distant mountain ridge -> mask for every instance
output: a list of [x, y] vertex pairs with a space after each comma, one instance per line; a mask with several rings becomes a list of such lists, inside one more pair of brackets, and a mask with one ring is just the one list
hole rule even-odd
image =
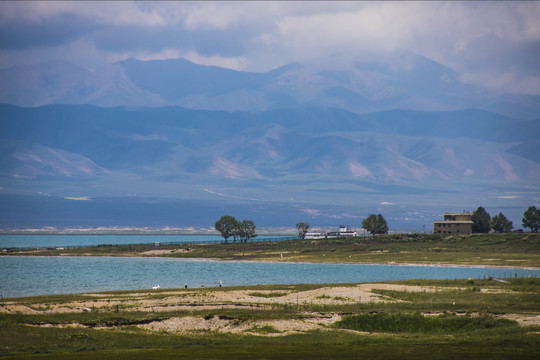
[[36, 65], [23, 65], [0, 70], [0, 103], [34, 107], [50, 104], [89, 104], [108, 107], [121, 106], [181, 106], [194, 109], [259, 112], [274, 109], [298, 107], [315, 107], [342, 108], [358, 114], [396, 109], [407, 109], [421, 111], [446, 111], [478, 108], [517, 118], [532, 119], [540, 117], [540, 97], [532, 95], [506, 95], [494, 94], [477, 86], [461, 84], [458, 73], [425, 57], [413, 54], [402, 54], [392, 60], [370, 61], [347, 56], [338, 56], [287, 65], [265, 73], [246, 72], [196, 64], [184, 59], [142, 61], [130, 59], [93, 70], [84, 69], [62, 61], [53, 61]]
[[340, 198], [336, 193], [347, 190], [350, 194], [400, 188], [403, 193], [415, 193], [415, 189], [469, 192], [480, 186], [511, 190], [534, 184], [540, 177], [540, 165], [536, 153], [523, 152], [525, 148], [537, 146], [536, 134], [540, 133], [540, 121], [522, 121], [479, 110], [444, 112], [420, 112], [397, 110], [361, 115], [338, 109], [282, 109], [259, 113], [194, 110], [177, 107], [153, 108], [102, 108], [89, 105], [51, 105], [34, 108], [22, 108], [11, 105], [0, 105], [1, 120], [0, 173], [4, 189], [13, 192], [28, 191], [29, 184], [36, 192], [84, 196], [95, 196], [106, 193], [125, 196], [132, 194], [171, 197], [205, 198], [272, 199], [272, 193], [279, 188], [284, 198], [290, 186], [291, 193], [302, 192], [309, 199], [323, 185], [326, 196]]

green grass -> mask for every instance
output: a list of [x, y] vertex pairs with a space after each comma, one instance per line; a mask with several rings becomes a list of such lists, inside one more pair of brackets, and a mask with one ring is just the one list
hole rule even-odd
[[519, 330], [516, 322], [505, 319], [495, 319], [491, 316], [479, 316], [475, 317], [463, 316], [457, 316], [454, 314], [444, 314], [437, 316], [425, 316], [419, 313], [380, 313], [349, 316], [338, 322], [333, 326], [341, 328], [360, 331], [375, 332], [406, 333], [429, 332], [449, 333], [462, 332], [470, 332], [488, 329], [506, 327], [510, 327], [512, 331]]
[[279, 333], [281, 332], [274, 327], [275, 326], [269, 325], [266, 325], [262, 326], [255, 326], [245, 331], [248, 332], [263, 334], [274, 334]]
[[24, 352], [8, 355], [3, 353], [2, 359], [176, 359], [335, 359], [419, 359], [423, 358], [436, 359], [535, 359], [539, 355], [538, 342], [533, 336], [520, 332], [499, 334], [495, 337], [483, 335], [470, 335], [458, 337], [423, 335], [396, 335], [362, 336], [337, 330], [268, 338], [263, 336], [209, 334], [193, 336], [176, 336], [165, 334], [150, 334], [124, 333], [115, 331], [67, 329], [56, 331], [52, 329], [30, 329], [25, 336], [25, 342], [20, 344]]
[[[254, 260], [279, 261], [282, 253], [285, 261], [327, 262], [376, 263], [429, 263], [477, 265], [533, 266], [540, 267], [540, 234], [530, 233], [509, 233], [505, 234], [442, 235], [407, 234], [387, 235], [372, 237], [366, 237], [308, 240], [292, 240], [288, 241], [194, 245], [189, 245], [190, 252], [178, 252], [159, 256], [186, 258], [211, 258], [227, 260]], [[112, 245], [106, 246], [59, 250], [32, 250], [16, 251], [10, 255], [58, 255], [62, 254], [80, 256], [90, 255], [103, 256], [139, 256], [146, 251], [157, 249], [151, 245]], [[182, 245], [160, 245], [159, 250], [187, 249]]]

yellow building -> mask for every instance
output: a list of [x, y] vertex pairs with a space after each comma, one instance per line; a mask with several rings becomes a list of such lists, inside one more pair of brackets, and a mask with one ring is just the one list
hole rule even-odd
[[442, 215], [444, 220], [440, 221], [433, 221], [433, 234], [472, 234], [472, 227], [471, 214], [468, 212], [464, 212], [462, 213], [446, 213]]

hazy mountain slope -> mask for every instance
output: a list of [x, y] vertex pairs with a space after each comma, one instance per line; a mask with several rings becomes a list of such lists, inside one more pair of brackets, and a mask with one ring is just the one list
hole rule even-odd
[[523, 141], [536, 139], [540, 129], [538, 121], [510, 121], [508, 117], [476, 109], [466, 109], [468, 110], [445, 112], [422, 112], [406, 110], [393, 110], [362, 115], [361, 119], [367, 122], [375, 131], [415, 136], [435, 136], [445, 138], [452, 138], [463, 137], [482, 140], [507, 142], [512, 141]]
[[[508, 150], [509, 153], [515, 154], [521, 157], [535, 162], [540, 164], [540, 140], [531, 140], [522, 142]], [[536, 120], [537, 126], [540, 124], [540, 120]]]
[[89, 71], [66, 62], [56, 61], [51, 61], [36, 66], [24, 65], [17, 66], [9, 69], [0, 70], [0, 101], [4, 103], [9, 103], [24, 106], [37, 106], [59, 102], [72, 102], [81, 103], [86, 102], [84, 95], [74, 96], [78, 89], [84, 88], [86, 80], [90, 75]]
[[[524, 122], [476, 110], [441, 113], [423, 113], [407, 111], [396, 111], [359, 115], [340, 110], [310, 108], [306, 109], [278, 110], [260, 114], [201, 111], [178, 108], [101, 108], [85, 105], [54, 105], [36, 108], [24, 108], [0, 105], [2, 149], [1, 172], [13, 187], [17, 188], [16, 178], [22, 176], [41, 178], [43, 187], [51, 177], [55, 184], [73, 182], [71, 176], [88, 176], [97, 192], [108, 181], [107, 188], [117, 187], [119, 192], [151, 192], [149, 186], [158, 186], [161, 196], [169, 189], [194, 187], [204, 183], [215, 186], [228, 179], [240, 181], [230, 186], [244, 189], [245, 193], [296, 183], [297, 179], [324, 181], [328, 194], [361, 180], [363, 188], [376, 188], [380, 185], [437, 188], [455, 188], [479, 185], [519, 186], [536, 183], [540, 177], [540, 166], [533, 157], [519, 154], [534, 145], [533, 134], [538, 133], [540, 121]], [[122, 182], [127, 178], [133, 178], [127, 185]]]
[[132, 59], [117, 63], [124, 69], [127, 77], [138, 87], [159, 95], [170, 101], [176, 101], [187, 96], [195, 96], [199, 94], [213, 96], [238, 90], [244, 88], [259, 87], [265, 79], [264, 74], [242, 72], [210, 66], [204, 66], [195, 64], [183, 59], [171, 60], [158, 60], [145, 62]]
[[537, 118], [540, 113], [540, 97], [531, 95], [506, 94], [495, 94], [486, 89], [460, 83], [460, 75], [451, 69], [419, 55], [404, 52], [392, 57], [373, 59], [361, 59], [346, 55], [336, 56], [287, 65], [265, 73], [243, 72], [211, 66], [198, 65], [182, 59], [142, 61], [130, 59], [90, 71], [65, 62], [49, 62], [32, 66], [24, 65], [0, 70], [0, 102], [24, 106], [38, 106], [48, 104], [91, 104], [101, 106], [163, 106], [178, 105], [194, 109], [261, 112], [266, 110], [298, 107], [339, 108], [358, 113], [378, 112], [383, 110], [404, 109], [423, 111], [441, 111], [483, 108], [516, 118]]
[[15, 178], [34, 178], [44, 176], [72, 178], [75, 177], [86, 177], [98, 174], [100, 175], [110, 173], [107, 170], [97, 165], [95, 162], [84, 156], [56, 148], [47, 147], [39, 144], [13, 140], [3, 140], [0, 146], [0, 152], [2, 155], [0, 158], [0, 171]]

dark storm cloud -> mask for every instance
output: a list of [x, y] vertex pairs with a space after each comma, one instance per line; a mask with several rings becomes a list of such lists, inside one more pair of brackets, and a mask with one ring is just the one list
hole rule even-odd
[[13, 19], [9, 19], [0, 24], [0, 49], [21, 50], [38, 46], [51, 46], [60, 45], [74, 40], [82, 36], [90, 34], [98, 28], [98, 25], [87, 20], [84, 17], [72, 14], [59, 14], [38, 22]]

